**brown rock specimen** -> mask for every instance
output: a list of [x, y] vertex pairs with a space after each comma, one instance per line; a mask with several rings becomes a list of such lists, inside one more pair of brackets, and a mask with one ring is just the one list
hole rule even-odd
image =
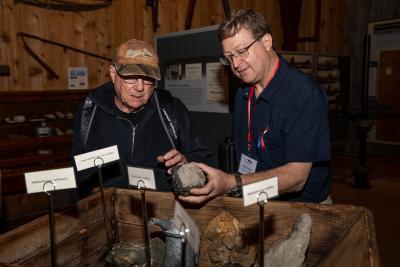
[[246, 238], [245, 225], [237, 220], [237, 219], [227, 212], [222, 212], [211, 221], [208, 225], [205, 232], [200, 255], [200, 266], [252, 266], [256, 259], [257, 250], [255, 245], [250, 246], [246, 244], [247, 242]]

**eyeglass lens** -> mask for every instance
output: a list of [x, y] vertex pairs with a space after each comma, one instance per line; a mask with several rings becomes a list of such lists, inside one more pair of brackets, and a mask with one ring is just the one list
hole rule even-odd
[[225, 65], [233, 64], [232, 63], [234, 58], [239, 58], [243, 60], [247, 58], [249, 54], [249, 50], [253, 44], [257, 42], [263, 35], [262, 35], [257, 38], [251, 43], [246, 47], [237, 51], [230, 55], [225, 56], [220, 58], [221, 63]]

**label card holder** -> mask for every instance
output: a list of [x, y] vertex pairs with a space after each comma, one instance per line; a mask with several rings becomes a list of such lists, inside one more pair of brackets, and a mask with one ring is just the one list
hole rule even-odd
[[151, 189], [156, 190], [156, 185], [154, 173], [153, 169], [148, 168], [144, 168], [132, 166], [127, 166], [129, 183], [132, 186], [138, 186], [139, 182], [143, 180], [146, 189]]
[[278, 180], [277, 176], [272, 178], [266, 179], [261, 181], [245, 185], [242, 187], [244, 206], [248, 206], [256, 203], [259, 201], [259, 197], [262, 197], [264, 200], [267, 196], [266, 200], [277, 197], [278, 195]]
[[76, 165], [77, 171], [79, 171], [94, 167], [98, 167], [102, 165], [103, 164], [119, 160], [119, 156], [117, 144], [113, 146], [107, 147], [102, 149], [96, 150], [82, 154], [74, 156], [75, 163]]
[[59, 190], [67, 189], [76, 188], [76, 183], [74, 169], [71, 167], [65, 168], [50, 170], [41, 171], [33, 172], [29, 172], [24, 174], [26, 187], [28, 194], [40, 192], [52, 191]]

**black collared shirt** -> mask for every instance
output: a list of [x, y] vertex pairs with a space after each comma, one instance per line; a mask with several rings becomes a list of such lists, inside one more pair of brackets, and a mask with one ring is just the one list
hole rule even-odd
[[330, 137], [327, 102], [326, 94], [317, 83], [308, 76], [288, 66], [287, 62], [281, 57], [281, 63], [274, 77], [257, 99], [253, 94], [251, 101], [251, 127], [252, 139], [250, 152], [248, 152], [248, 99], [251, 86], [245, 86], [239, 89], [236, 95], [234, 112], [235, 138], [235, 146], [239, 163], [242, 152], [258, 161], [256, 171], [269, 170], [293, 162], [313, 162], [312, 170], [302, 191], [281, 196], [280, 199], [310, 202], [319, 202], [325, 200], [330, 193], [331, 183], [330, 160]]

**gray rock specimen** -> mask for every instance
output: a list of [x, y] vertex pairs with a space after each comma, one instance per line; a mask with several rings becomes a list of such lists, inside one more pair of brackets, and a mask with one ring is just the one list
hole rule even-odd
[[[138, 267], [147, 266], [146, 259], [146, 249], [143, 245], [132, 242], [125, 241], [121, 241], [113, 245], [111, 250], [106, 257], [106, 261], [114, 266], [121, 267], [131, 267], [133, 266]], [[165, 245], [163, 241], [159, 238], [155, 238], [150, 240], [150, 245], [151, 265], [157, 267], [162, 267], [164, 258], [164, 249]]]
[[203, 186], [205, 184], [206, 180], [205, 174], [203, 172], [198, 166], [193, 163], [188, 163], [177, 166], [172, 169], [172, 186], [175, 193], [181, 195], [185, 196], [190, 195], [190, 191], [192, 188], [199, 187]]
[[276, 244], [264, 254], [264, 266], [277, 267], [285, 267], [289, 266], [294, 267], [300, 267], [304, 266], [305, 254], [306, 250], [307, 250], [311, 234], [312, 220], [310, 214], [302, 214], [292, 228], [288, 235], [284, 239], [280, 241]]

